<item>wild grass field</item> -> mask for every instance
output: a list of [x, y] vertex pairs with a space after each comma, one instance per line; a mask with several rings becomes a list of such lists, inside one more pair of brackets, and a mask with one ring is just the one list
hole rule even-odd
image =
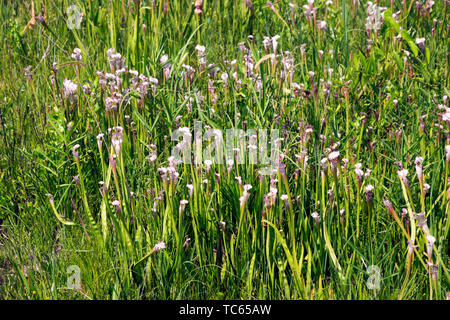
[[[450, 300], [449, 249], [450, 210], [449, 1], [411, 0], [372, 1], [348, 0], [269, 1], [249, 0], [30, 0], [26, 1], [0, 0], [0, 299], [385, 299]], [[226, 130], [238, 133], [224, 144]], [[179, 157], [179, 150], [192, 150]]]

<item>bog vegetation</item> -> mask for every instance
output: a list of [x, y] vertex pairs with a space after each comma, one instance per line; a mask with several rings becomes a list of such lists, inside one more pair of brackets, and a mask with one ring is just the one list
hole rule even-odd
[[[0, 1], [0, 299], [445, 299], [449, 297], [450, 162], [449, 53], [449, 1], [412, 0], [370, 1], [350, 0], [341, 1], [179, 0], [101, 0], [83, 1], [47, 0], [13, 1]], [[219, 164], [209, 159], [184, 164], [173, 157], [172, 132], [177, 129], [191, 137], [195, 121], [201, 121], [204, 129], [278, 130], [280, 151], [276, 168], [265, 176], [259, 163], [248, 163], [248, 156], [258, 149], [250, 137], [232, 149], [233, 155]]]

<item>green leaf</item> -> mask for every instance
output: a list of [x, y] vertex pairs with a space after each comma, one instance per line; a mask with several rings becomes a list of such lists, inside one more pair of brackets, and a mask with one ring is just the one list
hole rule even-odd
[[387, 9], [384, 14], [385, 23], [386, 23], [389, 28], [395, 31], [395, 34], [398, 34], [400, 31], [400, 27], [396, 20], [394, 19], [392, 15], [392, 11], [389, 9]]
[[393, 57], [397, 64], [397, 65], [401, 72], [402, 71], [404, 70], [403, 62], [400, 58], [396, 52], [393, 52]]
[[428, 47], [425, 49], [425, 53], [427, 64], [431, 63], [430, 62], [430, 51]]
[[415, 56], [419, 55], [418, 54], [418, 48], [411, 36], [410, 36], [406, 30], [401, 30], [400, 33], [403, 39], [406, 41], [414, 55]]

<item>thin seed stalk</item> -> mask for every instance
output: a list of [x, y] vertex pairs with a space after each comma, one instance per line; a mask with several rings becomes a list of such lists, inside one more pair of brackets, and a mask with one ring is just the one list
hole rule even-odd
[[407, 273], [400, 292], [399, 299], [403, 297], [410, 274], [412, 264], [414, 260], [414, 251], [409, 248], [410, 247], [414, 248], [415, 241], [416, 235], [416, 225], [415, 220], [409, 198], [410, 191], [407, 188], [401, 179], [401, 183], [403, 195], [406, 202], [410, 221], [411, 233], [411, 237], [408, 246]]
[[79, 161], [76, 161], [76, 165], [77, 167], [80, 185], [80, 187], [83, 203], [85, 210], [88, 216], [88, 218], [95, 232], [96, 236], [100, 239], [101, 239], [101, 237], [99, 233], [98, 227], [91, 213], [87, 199], [87, 195], [81, 170], [81, 167]]

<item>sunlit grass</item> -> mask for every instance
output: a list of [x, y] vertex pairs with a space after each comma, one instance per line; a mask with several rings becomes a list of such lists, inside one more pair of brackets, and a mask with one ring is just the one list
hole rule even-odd
[[[446, 299], [449, 289], [448, 240], [450, 221], [450, 150], [449, 131], [448, 9], [445, 2], [380, 1], [379, 7], [359, 1], [202, 1], [74, 1], [82, 13], [80, 29], [67, 27], [75, 19], [67, 1], [1, 1], [0, 112], [0, 298], [13, 299]], [[262, 129], [279, 131], [281, 163], [271, 175], [261, 175], [262, 165], [249, 162], [250, 151], [257, 149], [253, 142], [234, 146], [233, 155], [219, 164], [209, 161], [178, 163], [171, 157], [177, 142], [170, 139], [173, 131], [180, 128], [196, 142], [194, 130], [197, 120], [206, 129], [241, 129], [246, 132]], [[68, 266], [79, 266], [81, 288], [70, 289]]]

